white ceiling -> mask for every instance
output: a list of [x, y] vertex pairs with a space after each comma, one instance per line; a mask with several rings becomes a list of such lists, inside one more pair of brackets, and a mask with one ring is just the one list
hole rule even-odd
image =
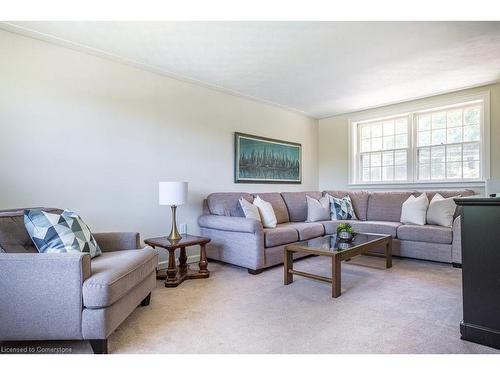
[[16, 22], [2, 23], [0, 27], [60, 44], [74, 47], [144, 67], [177, 78], [196, 82], [225, 91], [299, 111], [318, 118], [374, 107], [479, 85], [500, 80], [500, 22], [47, 22]]

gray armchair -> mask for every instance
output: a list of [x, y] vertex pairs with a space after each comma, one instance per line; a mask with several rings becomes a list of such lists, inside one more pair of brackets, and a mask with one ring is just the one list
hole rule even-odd
[[[158, 252], [150, 248], [140, 249], [139, 233], [98, 233], [94, 235], [104, 254], [91, 260], [87, 253], [44, 254], [38, 253], [25, 229], [23, 219], [23, 209], [0, 211], [0, 341], [47, 340], [89, 340], [95, 353], [107, 353], [107, 338], [132, 312], [140, 304], [144, 306], [149, 305], [151, 292], [156, 287], [156, 269], [158, 262]], [[62, 212], [56, 209], [45, 209], [54, 212]]]

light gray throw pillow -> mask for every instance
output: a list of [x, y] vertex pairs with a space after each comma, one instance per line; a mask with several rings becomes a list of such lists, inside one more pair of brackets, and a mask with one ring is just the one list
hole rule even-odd
[[306, 196], [307, 204], [307, 218], [306, 222], [313, 222], [326, 220], [330, 220], [330, 202], [327, 196], [320, 198], [319, 200]]
[[456, 205], [453, 199], [459, 197], [444, 198], [437, 192], [432, 199], [428, 207], [427, 214], [427, 224], [431, 224], [448, 227], [451, 227], [453, 223], [453, 220], [456, 209]]
[[243, 211], [246, 218], [254, 219], [259, 221], [260, 223], [261, 219], [258, 207], [255, 205], [249, 202], [245, 199], [240, 197], [239, 202], [239, 203]]

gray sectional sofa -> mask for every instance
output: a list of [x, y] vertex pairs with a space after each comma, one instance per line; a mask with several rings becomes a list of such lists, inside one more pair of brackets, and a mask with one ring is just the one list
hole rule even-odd
[[[452, 228], [430, 225], [405, 225], [399, 222], [403, 202], [412, 194], [419, 193], [415, 191], [379, 192], [335, 190], [321, 192], [317, 191], [272, 193], [257, 193], [265, 200], [271, 203], [276, 214], [278, 225], [272, 229], [263, 228], [259, 221], [245, 218], [238, 201], [241, 196], [251, 202], [257, 194], [237, 192], [210, 194], [204, 202], [204, 212], [198, 221], [202, 235], [210, 237], [211, 241], [207, 247], [207, 253], [209, 258], [247, 268], [250, 273], [257, 273], [266, 268], [283, 263], [283, 248], [288, 244], [316, 237], [335, 233], [338, 223], [347, 222], [358, 232], [389, 234], [393, 237], [393, 255], [457, 264], [461, 264], [460, 217], [456, 212]], [[307, 195], [317, 199], [327, 193], [335, 197], [350, 196], [358, 220], [339, 221], [335, 220], [307, 223]], [[432, 191], [426, 192], [430, 201], [436, 192], [440, 193], [444, 198], [455, 196], [469, 196], [475, 193], [470, 190], [459, 191]], [[296, 253], [297, 259], [305, 255]]]
[[[107, 338], [133, 311], [140, 304], [144, 306], [149, 304], [151, 292], [156, 286], [156, 269], [158, 262], [158, 254], [156, 250], [149, 248], [140, 249], [139, 234], [130, 232], [114, 233], [93, 233], [103, 253], [91, 260], [89, 253], [38, 253], [24, 226], [23, 209], [0, 210], [0, 341], [49, 340], [89, 340], [95, 353], [107, 353]], [[59, 213], [63, 210], [44, 208], [50, 212]]]

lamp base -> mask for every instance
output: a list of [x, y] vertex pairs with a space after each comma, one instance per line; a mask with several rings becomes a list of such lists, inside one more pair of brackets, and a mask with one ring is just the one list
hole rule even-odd
[[171, 206], [172, 214], [172, 221], [171, 230], [169, 236], [166, 238], [171, 241], [177, 241], [181, 239], [182, 237], [179, 233], [177, 229], [176, 220], [176, 207], [178, 206], [173, 205]]

